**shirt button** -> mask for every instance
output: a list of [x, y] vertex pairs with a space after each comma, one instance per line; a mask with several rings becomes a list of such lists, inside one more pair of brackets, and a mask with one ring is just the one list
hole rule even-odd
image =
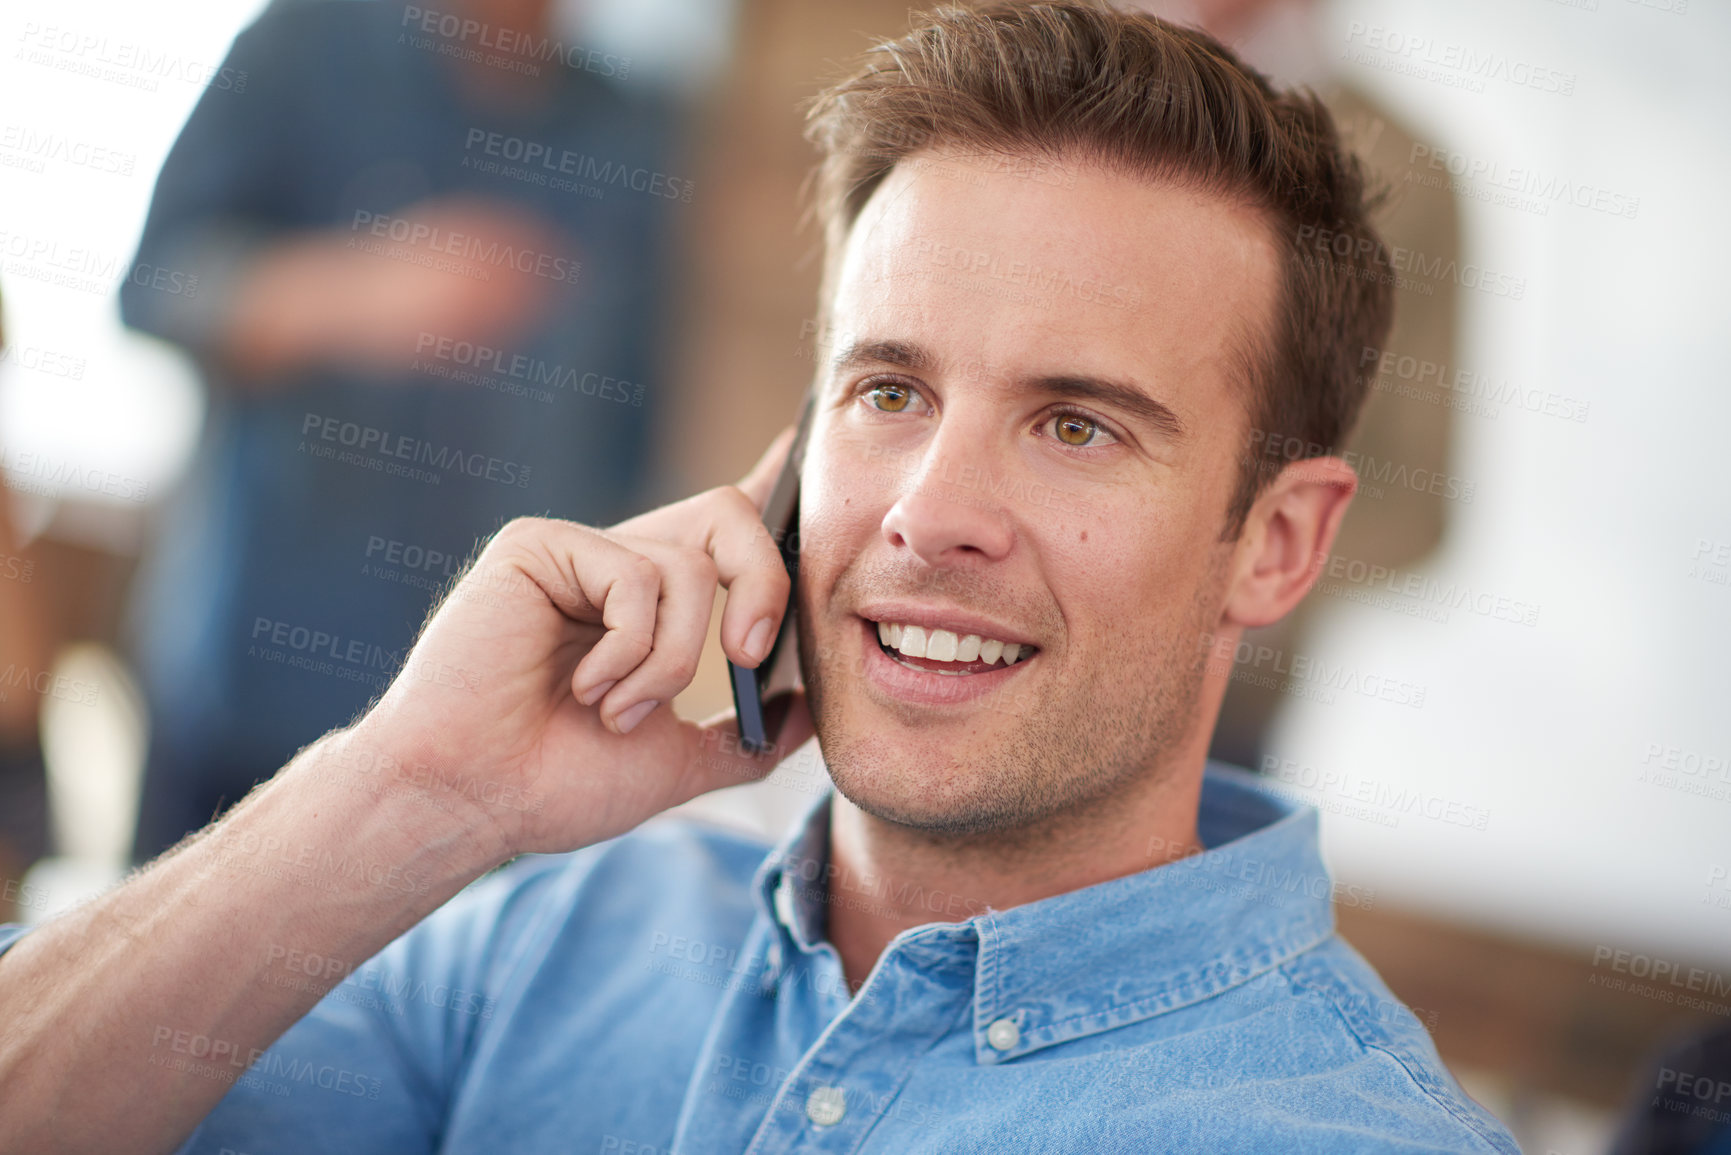
[[1020, 1037], [1019, 1027], [1013, 1019], [1003, 1018], [991, 1023], [987, 1032], [987, 1041], [993, 1048], [1002, 1052], [1012, 1049], [1019, 1043]]
[[829, 1126], [840, 1122], [846, 1113], [844, 1089], [837, 1087], [821, 1087], [814, 1090], [808, 1098], [806, 1105], [806, 1114], [813, 1123], [822, 1126]]

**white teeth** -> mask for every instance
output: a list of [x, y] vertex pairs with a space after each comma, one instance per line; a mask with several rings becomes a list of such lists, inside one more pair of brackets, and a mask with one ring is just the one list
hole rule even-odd
[[958, 639], [956, 634], [947, 630], [934, 629], [931, 633], [926, 646], [926, 657], [931, 660], [942, 661], [956, 661], [958, 647]]
[[935, 661], [971, 663], [977, 661], [992, 665], [1001, 659], [1006, 667], [1033, 655], [1035, 647], [1031, 645], [1004, 642], [998, 639], [984, 638], [977, 634], [960, 635], [950, 630], [879, 621], [877, 625], [878, 638], [885, 647], [909, 657], [924, 658]]

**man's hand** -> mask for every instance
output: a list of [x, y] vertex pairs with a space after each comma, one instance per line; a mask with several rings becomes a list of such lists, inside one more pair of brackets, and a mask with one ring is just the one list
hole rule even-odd
[[790, 580], [759, 513], [792, 439], [785, 430], [741, 485], [721, 487], [604, 530], [556, 520], [518, 519], [500, 530], [438, 608], [389, 691], [344, 739], [361, 758], [407, 770], [408, 780], [465, 780], [482, 786], [463, 795], [478, 806], [478, 836], [498, 839], [497, 854], [565, 851], [611, 838], [698, 794], [759, 779], [813, 731], [802, 697], [793, 703], [778, 747], [757, 757], [739, 750], [731, 713], [702, 726], [677, 719], [666, 704], [693, 679], [704, 646], [718, 583], [728, 589], [720, 634], [728, 658], [755, 668], [776, 635], [789, 596]]
[[[311, 364], [334, 364], [400, 374], [407, 372], [426, 341], [503, 342], [541, 318], [559, 282], [579, 279], [580, 259], [570, 243], [525, 210], [480, 200], [447, 198], [424, 201], [396, 213], [282, 241], [256, 258], [238, 287], [218, 355], [246, 377], [263, 379]], [[486, 261], [485, 253], [519, 253], [536, 271], [524, 272], [508, 260]]]
[[228, 1089], [227, 1083], [162, 1060], [162, 1029], [220, 1041], [236, 1056], [268, 1047], [337, 981], [333, 974], [283, 985], [271, 964], [281, 946], [357, 966], [449, 899], [482, 872], [520, 852], [568, 850], [605, 840], [698, 793], [759, 778], [812, 731], [802, 699], [790, 708], [782, 749], [755, 758], [739, 752], [730, 715], [705, 727], [678, 721], [664, 704], [692, 679], [719, 583], [729, 588], [721, 633], [729, 657], [752, 666], [779, 625], [790, 583], [757, 511], [792, 440], [789, 429], [739, 487], [723, 487], [604, 531], [544, 519], [514, 522], [496, 536], [432, 618], [399, 677], [362, 720], [313, 744], [216, 823], [110, 892], [44, 924], [0, 959], [0, 1151], [173, 1150]]

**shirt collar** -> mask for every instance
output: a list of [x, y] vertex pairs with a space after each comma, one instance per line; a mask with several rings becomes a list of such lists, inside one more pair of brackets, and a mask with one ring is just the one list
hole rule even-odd
[[[1327, 938], [1333, 932], [1332, 882], [1320, 858], [1317, 812], [1264, 790], [1254, 774], [1211, 762], [1204, 775], [1197, 829], [1205, 851], [1184, 859], [1003, 911], [987, 912], [932, 935], [932, 925], [903, 931], [890, 947], [919, 936], [924, 949], [975, 951], [974, 1031], [977, 1061], [994, 1064], [1061, 1042], [1130, 1024], [1204, 1000], [1265, 973]], [[753, 884], [754, 901], [776, 932], [765, 978], [772, 984], [786, 948], [809, 952], [825, 946], [820, 897], [828, 877], [828, 835], [831, 794], [825, 791], [760, 865]]]
[[756, 907], [776, 931], [767, 962], [766, 981], [774, 981], [782, 952], [789, 947], [805, 951], [816, 950], [824, 941], [822, 911], [810, 892], [827, 876], [830, 810], [833, 786], [823, 790], [756, 869], [751, 888]]

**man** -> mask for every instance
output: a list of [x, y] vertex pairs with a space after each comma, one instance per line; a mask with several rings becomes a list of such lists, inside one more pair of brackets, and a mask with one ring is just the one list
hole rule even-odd
[[354, 717], [387, 683], [435, 599], [483, 539], [516, 514], [545, 513], [604, 524], [648, 507], [650, 425], [669, 410], [660, 359], [670, 307], [672, 233], [691, 186], [667, 177], [676, 111], [624, 85], [630, 62], [559, 37], [554, 0], [452, 0], [435, 4], [298, 0], [273, 4], [236, 38], [222, 71], [233, 83], [207, 89], [164, 164], [121, 304], [128, 324], [175, 342], [198, 360], [212, 399], [195, 462], [166, 512], [132, 594], [130, 640], [153, 719], [134, 850], [145, 862], [236, 801], [308, 741]]
[[[758, 512], [789, 441], [784, 435], [745, 480], [601, 531], [559, 521], [517, 521], [498, 534], [425, 628], [399, 678], [364, 718], [310, 746], [224, 820], [102, 900], [36, 931], [0, 957], [0, 1140], [36, 1150], [184, 1149], [193, 1151], [1020, 1152], [1516, 1150], [1507, 1133], [1456, 1088], [1417, 1021], [1333, 931], [1315, 820], [1204, 757], [1239, 631], [1278, 619], [1304, 595], [1356, 484], [1343, 461], [1313, 457], [1271, 476], [1243, 462], [1249, 431], [1273, 428], [1331, 445], [1353, 416], [1351, 353], [1386, 329], [1389, 293], [1351, 264], [1304, 264], [1298, 235], [1321, 220], [1365, 237], [1359, 182], [1318, 105], [1272, 92], [1204, 36], [1101, 8], [1062, 4], [940, 12], [828, 92], [815, 108], [829, 341], [802, 475], [797, 622], [805, 693], [780, 740], [790, 750], [814, 732], [835, 785], [772, 852], [729, 834], [644, 819], [701, 792], [761, 776], [775, 759], [740, 754], [727, 718], [700, 728], [661, 706], [691, 679], [720, 582], [723, 649], [748, 666], [766, 654], [790, 587]], [[467, 882], [528, 852], [439, 911]]]

